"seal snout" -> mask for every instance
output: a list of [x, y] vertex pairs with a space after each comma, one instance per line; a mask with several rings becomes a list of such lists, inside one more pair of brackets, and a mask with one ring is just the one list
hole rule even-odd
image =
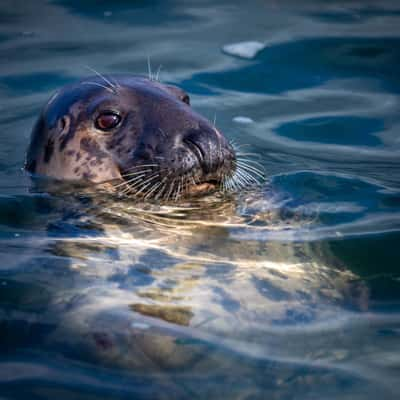
[[144, 135], [133, 152], [130, 164], [122, 173], [127, 179], [133, 190], [145, 183], [143, 188], [154, 187], [154, 194], [159, 194], [161, 199], [177, 198], [187, 195], [197, 195], [206, 193], [217, 189], [225, 179], [233, 174], [236, 167], [235, 162], [235, 152], [225, 138], [212, 126], [205, 121], [204, 120], [183, 132], [178, 129], [175, 133], [167, 132], [162, 141], [156, 132]]
[[[230, 163], [230, 168], [233, 168], [232, 162], [234, 158], [233, 149], [230, 149], [228, 144], [222, 136], [218, 136], [213, 130], [208, 132], [201, 130], [191, 130], [184, 136], [183, 141], [186, 148], [196, 157], [197, 161], [205, 176], [206, 175], [214, 174], [218, 177], [221, 167]], [[227, 165], [225, 167], [226, 170]]]

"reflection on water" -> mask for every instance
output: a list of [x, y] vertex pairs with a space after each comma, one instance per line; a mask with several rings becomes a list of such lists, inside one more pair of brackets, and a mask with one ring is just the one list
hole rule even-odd
[[[212, 376], [213, 384], [209, 390], [222, 390], [230, 395], [249, 391], [259, 397], [267, 391], [285, 394], [297, 387], [306, 392], [327, 382], [338, 387], [347, 381], [353, 391], [364, 393], [366, 382], [379, 380], [379, 388], [389, 388], [395, 378], [383, 361], [378, 377], [372, 365], [365, 367], [365, 358], [372, 364], [371, 353], [379, 352], [388, 345], [387, 337], [366, 339], [362, 344], [356, 334], [345, 334], [348, 330], [372, 336], [395, 321], [371, 310], [368, 284], [346, 267], [325, 242], [270, 240], [237, 239], [233, 232], [252, 229], [260, 234], [266, 230], [290, 236], [303, 229], [312, 229], [320, 223], [324, 212], [310, 214], [289, 205], [289, 200], [274, 195], [271, 189], [268, 196], [264, 193], [248, 193], [245, 198], [219, 199], [211, 196], [186, 205], [166, 206], [133, 203], [128, 200], [88, 195], [77, 198], [67, 193], [56, 193], [57, 198], [63, 197], [62, 212], [54, 221], [47, 220], [48, 235], [42, 239], [36, 235], [25, 240], [9, 239], [7, 248], [26, 256], [25, 261], [20, 257], [17, 273], [2, 281], [2, 309], [6, 312], [2, 327], [3, 349], [17, 348], [24, 360], [31, 358], [32, 346], [40, 351], [99, 366], [127, 371], [135, 377], [150, 374], [155, 382], [177, 391], [175, 395], [183, 398], [192, 391], [205, 395], [199, 384]], [[259, 382], [255, 377], [268, 373], [269, 380]], [[226, 382], [242, 381], [244, 376], [250, 376], [237, 387]], [[78, 367], [73, 367], [74, 373], [86, 376]], [[25, 371], [20, 363], [15, 369]]]
[[[285, 1], [279, 3], [257, 1], [244, 7], [226, 2], [67, 2], [61, 1], [0, 5], [0, 47], [5, 61], [0, 64], [0, 255], [0, 397], [6, 399], [101, 399], [271, 398], [330, 399], [397, 399], [400, 391], [398, 381], [400, 333], [399, 261], [399, 95], [398, 52], [400, 7], [394, 2], [349, 2]], [[162, 80], [179, 84], [191, 93], [193, 107], [211, 119], [216, 115], [218, 128], [235, 141], [248, 144], [246, 151], [257, 154], [269, 178], [263, 187], [231, 196], [214, 195], [175, 204], [142, 203], [102, 192], [100, 188], [31, 180], [20, 171], [31, 127], [42, 104], [56, 88], [86, 74], [85, 64], [105, 72], [144, 72], [148, 54], [155, 65], [163, 64]], [[225, 45], [257, 40], [258, 50], [248, 59], [220, 51]]]

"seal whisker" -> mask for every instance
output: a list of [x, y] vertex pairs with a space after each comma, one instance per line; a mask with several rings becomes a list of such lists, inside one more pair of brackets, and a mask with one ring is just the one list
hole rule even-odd
[[175, 189], [173, 193], [173, 196], [172, 197], [175, 202], [178, 200], [179, 195], [179, 191], [180, 183], [178, 183], [178, 185]]
[[106, 90], [113, 94], [115, 94], [115, 92], [110, 88], [106, 86], [96, 82], [86, 81], [87, 82], [83, 82], [80, 84], [92, 85], [101, 87]]
[[164, 201], [166, 200], [166, 196], [168, 188], [168, 186], [167, 181], [164, 185], [162, 190], [161, 193], [163, 193], [161, 197], [160, 196], [160, 200]]
[[227, 192], [231, 192], [233, 191], [232, 186], [230, 182], [230, 178], [229, 178], [227, 179], [226, 180], [226, 186]]
[[128, 171], [132, 171], [130, 170], [146, 167], [158, 167], [159, 165], [154, 163], [152, 164], [145, 164], [135, 165], [125, 170]]
[[126, 174], [121, 175], [125, 178], [125, 177], [134, 176], [144, 173], [153, 171], [153, 169], [146, 169], [144, 170], [137, 171], [135, 172], [131, 172], [127, 174]]
[[175, 201], [177, 201], [180, 195], [181, 190], [181, 186], [183, 183], [183, 178], [182, 176], [179, 183], [178, 181], [178, 185], [175, 196]]
[[136, 181], [141, 179], [147, 175], [145, 173], [139, 176], [134, 177], [129, 180], [125, 180], [125, 181], [116, 185], [115, 188], [121, 187], [122, 186], [128, 184], [128, 185]]
[[243, 183], [237, 175], [234, 175], [232, 178], [232, 180], [234, 187], [235, 192], [238, 192], [243, 189], [243, 188], [247, 186], [244, 184]]
[[136, 185], [141, 183], [142, 182], [137, 182], [137, 184], [131, 184], [133, 183], [125, 182], [124, 190], [123, 188], [120, 192], [121, 194], [125, 194], [129, 192], [133, 192], [136, 186]]
[[109, 85], [114, 94], [118, 93], [116, 92], [117, 86], [114, 84], [108, 79], [103, 75], [97, 71], [93, 68], [89, 66], [86, 66], [86, 68], [93, 72], [102, 79], [105, 83]]
[[157, 184], [156, 182], [144, 196], [145, 199], [150, 197], [151, 194], [155, 191], [161, 186], [162, 182], [158, 182]]
[[231, 182], [231, 180], [232, 179], [228, 178], [227, 177], [226, 182], [227, 191], [230, 192], [233, 190]]
[[114, 79], [110, 77], [111, 78], [109, 78], [111, 82], [112, 80], [113, 86], [113, 87], [117, 89], [121, 89], [121, 87], [117, 80]]
[[231, 187], [229, 181], [229, 177], [227, 176], [225, 176], [224, 183], [225, 192], [231, 192]]
[[[244, 169], [240, 167], [238, 168], [242, 174], [248, 177], [255, 183], [260, 184], [260, 179], [256, 174], [254, 177], [254, 173], [250, 171]], [[263, 176], [262, 180], [266, 179], [265, 178], [265, 176]]]
[[237, 177], [238, 176], [234, 175], [231, 177], [231, 181], [234, 191], [236, 191], [240, 190], [240, 186], [237, 183]]
[[129, 187], [129, 186], [127, 187], [123, 190], [118, 193], [119, 195], [123, 196], [127, 194], [131, 189]]
[[225, 180], [225, 184], [226, 190], [227, 192], [231, 192], [232, 190], [232, 188], [230, 182], [230, 177], [228, 176], [226, 176]]
[[125, 186], [125, 188], [119, 192], [121, 195], [125, 195], [133, 191], [132, 190], [132, 189], [130, 185], [126, 182], [124, 182]]
[[191, 175], [187, 175], [182, 181], [182, 194], [184, 194], [188, 193], [188, 188], [190, 176]]
[[162, 68], [162, 65], [160, 64], [157, 70], [157, 72], [155, 76], [155, 80], [158, 82], [160, 82], [159, 76]]
[[238, 169], [236, 171], [237, 178], [241, 179], [242, 187], [254, 185], [254, 181], [250, 180], [249, 177], [243, 174], [243, 171], [242, 171]]
[[238, 173], [238, 177], [244, 182], [243, 187], [252, 187], [258, 185], [259, 185], [259, 181], [255, 180], [254, 178], [247, 174], [246, 175], [244, 171], [240, 171], [242, 172]]
[[237, 183], [237, 177], [235, 174], [231, 176], [230, 181], [231, 186], [233, 191], [238, 191], [240, 188]]
[[171, 198], [173, 201], [177, 201], [179, 188], [179, 180], [178, 178], [177, 185], [175, 185], [173, 193], [171, 194]]
[[236, 143], [235, 145], [237, 150], [240, 150], [242, 148], [248, 148], [252, 146], [251, 144], [244, 143], [238, 144]]
[[234, 191], [234, 187], [232, 177], [230, 177], [227, 182], [228, 184], [228, 190], [230, 191]]
[[256, 178], [244, 170], [240, 168], [239, 167], [236, 171], [236, 173], [240, 176], [247, 182], [251, 185], [252, 184], [258, 184], [259, 182]]
[[159, 176], [159, 172], [157, 171], [158, 172], [153, 172], [155, 173], [148, 175], [150, 176], [146, 176], [146, 178], [143, 183], [143, 184], [147, 183], [147, 182], [155, 177], [158, 177]]
[[156, 174], [155, 174], [151, 177], [147, 178], [146, 181], [142, 182], [141, 186], [140, 187], [136, 192], [137, 194], [142, 193], [143, 193], [143, 190], [147, 188], [147, 187], [152, 185], [152, 181], [160, 176], [159, 175], [158, 173]]
[[254, 186], [260, 184], [260, 181], [265, 179], [265, 176], [262, 171], [257, 168], [253, 165], [249, 165], [248, 159], [237, 158], [235, 162], [236, 167], [235, 172], [231, 175], [225, 175], [221, 182], [221, 190], [226, 193], [227, 192], [231, 192], [238, 191], [244, 188]]
[[254, 174], [258, 176], [262, 179], [265, 179], [265, 176], [263, 172], [254, 167], [250, 166], [247, 164], [241, 161], [237, 160], [236, 163], [238, 166], [245, 170], [253, 172]]
[[181, 189], [180, 194], [181, 196], [184, 192], [184, 183], [186, 179], [186, 176], [182, 176], [181, 179]]
[[246, 144], [239, 144], [234, 140], [230, 140], [229, 143], [234, 149], [237, 152], [239, 152], [241, 148], [246, 147], [250, 147], [253, 145], [249, 144], [245, 143]]
[[251, 159], [247, 158], [237, 157], [237, 161], [246, 163], [250, 165], [254, 168], [256, 168], [261, 172], [265, 171], [264, 170], [264, 166], [260, 163]]
[[148, 54], [147, 59], [148, 75], [149, 80], [153, 81], [153, 77], [151, 67], [150, 57]]
[[162, 183], [164, 182], [164, 180], [160, 183], [163, 185], [155, 197], [156, 201], [157, 200], [161, 197], [161, 195], [163, 192], [166, 186], [166, 183]]
[[223, 185], [224, 191], [228, 192], [230, 191], [229, 184], [229, 177], [226, 175], [225, 174], [223, 181]]
[[161, 184], [163, 184], [162, 188], [161, 189], [158, 193], [156, 197], [156, 199], [160, 198], [161, 196], [161, 195], [167, 187], [167, 182], [169, 175], [170, 177], [171, 172], [169, 173], [162, 179]]
[[[123, 182], [118, 185], [120, 188], [123, 187], [121, 188], [125, 187], [125, 190], [128, 185], [126, 182]], [[117, 188], [117, 186], [114, 186], [114, 188]], [[120, 193], [120, 191], [117, 192]], [[124, 190], [123, 188], [122, 190]]]
[[225, 176], [224, 176], [221, 182], [221, 188], [222, 192], [223, 192], [227, 191], [225, 189]]
[[147, 177], [147, 174], [145, 173], [139, 176], [134, 177], [128, 180], [126, 180], [126, 183], [130, 185], [132, 188], [132, 184], [136, 182], [139, 184]]
[[176, 178], [174, 178], [170, 185], [170, 189], [166, 198], [166, 200], [167, 202], [169, 198], [172, 194], [175, 188], [175, 184]]
[[[128, 184], [131, 188], [136, 190], [137, 188], [142, 186], [148, 182], [149, 178], [146, 173], [144, 175], [127, 181]], [[154, 174], [150, 175], [153, 176]]]
[[241, 165], [239, 166], [243, 169], [241, 170], [247, 171], [247, 172], [256, 176], [261, 180], [264, 181], [265, 179], [265, 175], [261, 173], [256, 170], [249, 169], [247, 166]]
[[237, 158], [238, 156], [239, 158], [244, 156], [245, 157], [254, 157], [259, 159], [263, 159], [262, 158], [259, 154], [255, 153], [249, 153], [247, 152], [245, 153], [238, 151], [236, 153]]
[[221, 182], [221, 189], [223, 193], [226, 193], [226, 186], [225, 184], [226, 178], [225, 175]]
[[242, 189], [254, 186], [257, 182], [252, 181], [249, 177], [243, 174], [243, 171], [237, 171], [237, 172], [236, 176], [240, 186], [241, 186], [241, 190]]
[[134, 180], [137, 178], [142, 177], [140, 176], [144, 177], [148, 174], [147, 173], [152, 171], [154, 170], [143, 170], [136, 172], [127, 174], [123, 174], [122, 176], [123, 178], [127, 178], [127, 177], [129, 178], [124, 180], [129, 182], [131, 182], [129, 181]]
[[164, 198], [165, 201], [168, 201], [172, 191], [173, 191], [173, 182], [169, 182], [169, 187], [168, 191], [166, 191]]

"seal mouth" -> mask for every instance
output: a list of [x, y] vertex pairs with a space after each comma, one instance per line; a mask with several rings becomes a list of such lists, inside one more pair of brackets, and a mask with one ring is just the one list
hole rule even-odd
[[220, 185], [221, 184], [216, 181], [214, 181], [210, 180], [212, 181], [207, 181], [202, 183], [190, 185], [186, 190], [186, 194], [192, 196], [198, 196], [207, 194], [216, 191]]

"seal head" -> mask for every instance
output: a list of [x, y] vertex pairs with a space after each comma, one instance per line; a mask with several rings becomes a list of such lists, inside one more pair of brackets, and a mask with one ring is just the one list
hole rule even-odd
[[190, 106], [189, 96], [182, 89], [138, 76], [105, 76], [88, 78], [63, 88], [52, 97], [42, 112], [33, 130], [26, 160], [26, 168], [29, 172], [64, 180], [84, 180], [97, 183], [121, 181], [117, 186], [121, 192], [162, 199], [177, 198], [187, 195], [206, 192], [216, 188], [235, 171], [235, 152], [224, 136], [207, 120], [195, 112]]

